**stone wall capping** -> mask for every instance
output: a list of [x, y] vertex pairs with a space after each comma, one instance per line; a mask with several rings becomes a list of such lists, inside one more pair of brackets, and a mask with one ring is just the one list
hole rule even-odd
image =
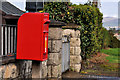
[[80, 29], [81, 27], [81, 26], [74, 24], [69, 24], [61, 27], [64, 29]]
[[17, 61], [16, 60], [16, 56], [1, 56], [0, 59], [0, 65], [4, 65], [9, 63]]
[[62, 22], [51, 19], [50, 21], [51, 21], [49, 25], [49, 27], [61, 27], [67, 25], [63, 22]]

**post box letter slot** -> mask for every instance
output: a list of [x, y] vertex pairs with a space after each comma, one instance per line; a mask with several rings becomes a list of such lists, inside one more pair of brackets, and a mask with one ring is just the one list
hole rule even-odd
[[48, 52], [47, 47], [48, 49], [48, 33], [46, 31], [44, 34], [44, 46], [43, 44], [44, 48], [44, 53], [47, 53]]
[[45, 36], [45, 54], [47, 51], [47, 36]]

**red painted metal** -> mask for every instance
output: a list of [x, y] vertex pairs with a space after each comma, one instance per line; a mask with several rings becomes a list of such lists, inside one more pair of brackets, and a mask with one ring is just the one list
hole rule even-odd
[[47, 13], [26, 13], [24, 14], [20, 17], [18, 21], [17, 36], [17, 50], [16, 59], [32, 60], [37, 60], [42, 61], [47, 60], [48, 56], [48, 31], [49, 31], [48, 27], [50, 22], [49, 18], [49, 14]]

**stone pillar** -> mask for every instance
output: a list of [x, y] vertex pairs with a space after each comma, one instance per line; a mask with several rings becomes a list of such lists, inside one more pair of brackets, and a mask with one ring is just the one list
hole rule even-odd
[[61, 70], [61, 59], [62, 45], [62, 30], [61, 26], [65, 24], [62, 23], [57, 21], [50, 21], [53, 23], [50, 24], [49, 31], [49, 39], [48, 44], [49, 48], [48, 61], [47, 66], [48, 64], [48, 78], [60, 78], [62, 73]]
[[71, 29], [69, 29], [68, 30], [69, 26], [68, 26], [64, 27], [66, 26], [63, 27], [66, 28], [66, 27], [68, 28], [63, 30], [63, 36], [66, 35], [71, 37], [70, 42], [70, 68], [71, 70], [76, 72], [80, 72], [81, 67], [81, 63], [82, 59], [80, 54], [81, 52], [80, 43], [81, 45], [80, 36], [80, 30], [76, 28], [78, 28], [78, 26], [74, 27], [76, 26], [71, 26], [73, 27], [70, 26]]
[[60, 78], [62, 73], [61, 72], [61, 59], [62, 43], [62, 30], [61, 26], [64, 24], [62, 22], [58, 22], [58, 21], [51, 20], [51, 23], [49, 25], [49, 33], [48, 48], [48, 52], [49, 50], [48, 56], [48, 60], [40, 62], [41, 61], [33, 61], [32, 66], [32, 78]]

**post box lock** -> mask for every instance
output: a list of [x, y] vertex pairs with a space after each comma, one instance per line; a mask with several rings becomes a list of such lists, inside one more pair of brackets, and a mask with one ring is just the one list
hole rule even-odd
[[16, 57], [17, 59], [32, 60], [37, 60], [42, 61], [47, 60], [48, 56], [48, 37], [49, 25], [50, 21], [49, 18], [49, 14], [47, 13], [26, 13], [24, 14], [20, 17], [18, 21], [17, 36], [17, 52]]

